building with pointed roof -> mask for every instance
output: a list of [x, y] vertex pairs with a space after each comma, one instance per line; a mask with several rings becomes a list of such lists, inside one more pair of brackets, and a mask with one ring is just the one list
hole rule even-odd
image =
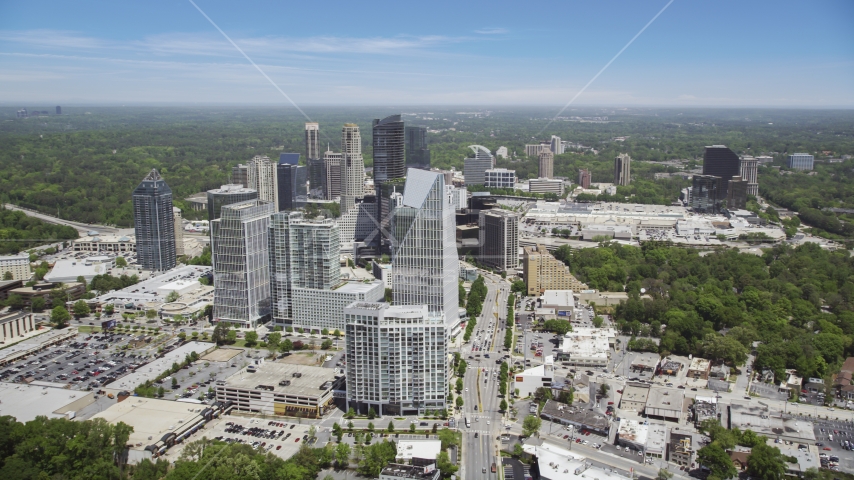
[[152, 169], [145, 177], [132, 194], [134, 221], [138, 263], [144, 269], [159, 271], [173, 269], [176, 265], [176, 245], [172, 195], [171, 190], [156, 169]]

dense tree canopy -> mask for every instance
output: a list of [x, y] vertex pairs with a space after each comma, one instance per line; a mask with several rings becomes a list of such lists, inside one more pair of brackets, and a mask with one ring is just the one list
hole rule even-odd
[[0, 255], [15, 254], [33, 247], [58, 241], [74, 239], [78, 238], [78, 232], [71, 227], [50, 224], [36, 218], [30, 217], [19, 211], [8, 210], [0, 203]]

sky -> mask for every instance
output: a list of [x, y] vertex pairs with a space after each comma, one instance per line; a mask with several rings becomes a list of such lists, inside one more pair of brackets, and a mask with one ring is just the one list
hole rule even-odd
[[[0, 102], [8, 105], [45, 104], [172, 104], [307, 105], [532, 105], [563, 106], [576, 96], [573, 105], [646, 106], [740, 106], [854, 108], [854, 2], [847, 0], [687, 0], [569, 1], [415, 1], [327, 2], [186, 0], [130, 2], [28, 0], [24, 2], [0, 1]], [[258, 66], [257, 70], [211, 22], [212, 21]], [[628, 46], [629, 42], [666, 6], [663, 12]]]

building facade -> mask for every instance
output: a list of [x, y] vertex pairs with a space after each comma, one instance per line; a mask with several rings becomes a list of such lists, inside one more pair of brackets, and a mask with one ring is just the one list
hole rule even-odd
[[137, 251], [137, 263], [144, 269], [159, 271], [173, 269], [176, 265], [176, 250], [175, 225], [171, 190], [157, 171], [153, 169], [142, 181], [133, 193], [133, 205], [135, 232]]
[[248, 166], [244, 164], [239, 164], [231, 168], [232, 170], [230, 184], [241, 185], [245, 188], [248, 188], [249, 184], [248, 175]]
[[741, 174], [741, 160], [732, 150], [723, 145], [705, 146], [702, 175], [707, 176], [714, 176], [721, 179], [717, 193], [719, 199], [727, 199], [728, 184], [730, 179]]
[[484, 186], [488, 188], [498, 188], [511, 189], [515, 188], [515, 184], [517, 179], [515, 170], [510, 170], [502, 168], [492, 168], [494, 169], [489, 169], [484, 172]]
[[341, 196], [341, 167], [343, 154], [330, 151], [324, 153], [323, 162], [323, 166], [325, 174], [324, 194], [327, 200], [333, 200]]
[[468, 147], [474, 152], [474, 157], [464, 159], [464, 176], [466, 185], [483, 185], [485, 182], [485, 172], [494, 167], [494, 158], [488, 148], [478, 145], [472, 145]]
[[258, 194], [258, 199], [263, 201], [272, 203], [276, 209], [278, 205], [277, 168], [277, 163], [266, 156], [255, 156], [248, 164], [248, 182], [249, 188], [256, 190]]
[[321, 158], [319, 146], [319, 123], [315, 122], [305, 122], [305, 135], [306, 157], [308, 159], [317, 159]]
[[400, 115], [392, 115], [382, 119], [374, 119], [372, 143], [373, 147], [373, 173], [377, 203], [377, 218], [381, 226], [379, 233], [373, 240], [374, 245], [382, 245], [384, 253], [388, 251], [388, 241], [387, 234], [390, 221], [391, 197], [396, 190], [396, 183], [402, 188], [406, 167], [405, 131], [403, 122]]
[[321, 333], [324, 328], [332, 332], [336, 331], [345, 332], [345, 323], [344, 310], [346, 306], [356, 302], [374, 302], [383, 301], [385, 294], [385, 284], [380, 279], [366, 282], [355, 280], [350, 280], [342, 283], [330, 290], [323, 290], [304, 288], [292, 288], [292, 297], [293, 318], [290, 324], [282, 324], [299, 328], [303, 328], [311, 332]]
[[214, 299], [213, 312], [214, 320], [231, 323], [246, 328], [255, 328], [259, 321], [270, 315], [270, 278], [268, 229], [271, 217], [275, 212], [275, 206], [271, 203], [256, 199], [228, 205], [222, 207], [220, 218], [211, 222], [211, 241], [214, 276]]
[[551, 151], [541, 151], [538, 157], [539, 162], [538, 167], [538, 177], [548, 179], [553, 178], [554, 174], [554, 153]]
[[564, 189], [564, 181], [559, 179], [536, 178], [538, 179], [531, 179], [528, 181], [529, 187], [529, 192], [534, 193], [541, 193], [539, 194], [552, 193], [559, 196], [563, 195]]
[[276, 197], [278, 202], [277, 209], [279, 211], [292, 210], [304, 207], [308, 200], [308, 171], [307, 167], [294, 164], [284, 163], [279, 163], [276, 168], [277, 172], [277, 187], [278, 191]]
[[498, 209], [481, 210], [479, 216], [479, 260], [481, 264], [491, 266], [503, 271], [517, 268], [518, 264], [519, 234], [519, 216], [514, 212]]
[[395, 305], [426, 305], [431, 315], [444, 315], [445, 321], [453, 326], [459, 323], [458, 312], [458, 292], [459, 262], [456, 245], [455, 209], [445, 184], [443, 174], [415, 169], [409, 169], [401, 204], [395, 210], [392, 217], [392, 253], [393, 301]]
[[176, 256], [180, 257], [184, 255], [183, 223], [182, 213], [180, 209], [181, 208], [173, 207], [174, 227], [174, 232], [176, 247]]
[[31, 312], [14, 312], [0, 316], [0, 344], [4, 344], [8, 342], [24, 336], [28, 333], [36, 330], [36, 326], [33, 320], [33, 316]]
[[380, 415], [413, 415], [445, 409], [448, 387], [447, 346], [448, 339], [446, 325], [442, 316], [430, 316], [426, 305], [390, 305], [386, 303], [356, 302], [345, 308], [347, 348], [347, 407], [365, 414], [371, 408]]
[[427, 145], [427, 126], [405, 126], [406, 157], [406, 167], [411, 168], [416, 168], [426, 170], [430, 170], [430, 151]]
[[614, 185], [625, 186], [629, 185], [630, 179], [631, 157], [627, 154], [619, 154], [614, 161]]
[[564, 153], [563, 148], [563, 143], [560, 137], [552, 134], [549, 147], [551, 152], [556, 155]]
[[232, 184], [222, 185], [220, 188], [207, 191], [207, 200], [208, 220], [212, 221], [220, 218], [220, 213], [223, 206], [249, 200], [258, 199], [258, 194], [256, 190], [245, 187], [241, 184]]
[[351, 123], [347, 123], [342, 129], [342, 149], [341, 172], [341, 213], [347, 212], [355, 206], [356, 200], [364, 197], [364, 163], [362, 155], [361, 138], [360, 131], [358, 125]]
[[584, 189], [589, 189], [592, 179], [592, 175], [589, 169], [582, 169], [579, 171], [579, 175], [578, 184]]
[[749, 183], [740, 177], [733, 177], [729, 182], [729, 186], [727, 194], [727, 201], [726, 203], [727, 209], [731, 210], [746, 209], [747, 196], [749, 191]]
[[20, 255], [0, 256], [0, 280], [7, 276], [7, 272], [11, 274], [11, 278], [7, 280], [29, 280], [32, 275], [28, 254]]
[[571, 290], [576, 292], [589, 289], [587, 285], [581, 282], [569, 272], [569, 268], [561, 261], [552, 256], [543, 245], [535, 246], [525, 246], [523, 252], [523, 278], [527, 286], [528, 296], [539, 296], [547, 290]]
[[801, 170], [810, 171], [814, 169], [814, 156], [809, 154], [803, 153], [795, 153], [788, 156], [787, 163], [787, 167], [791, 169], [797, 170]]
[[720, 177], [708, 175], [694, 175], [692, 180], [691, 201], [691, 207], [695, 212], [704, 213], [718, 213], [722, 204], [726, 202], [726, 195], [722, 190], [722, 184], [725, 183]]
[[758, 196], [758, 166], [759, 162], [755, 157], [745, 156], [740, 159], [740, 172], [739, 174], [743, 181], [747, 183], [747, 195]]
[[302, 212], [280, 212], [271, 217], [269, 229], [269, 253], [271, 300], [273, 321], [278, 325], [291, 326], [294, 318], [292, 292], [293, 288], [301, 288], [321, 290], [330, 290], [341, 284], [340, 248], [339, 227], [333, 219], [306, 220]]

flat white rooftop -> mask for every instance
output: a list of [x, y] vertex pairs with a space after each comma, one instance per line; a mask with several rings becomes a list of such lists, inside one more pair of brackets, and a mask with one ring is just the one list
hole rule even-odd
[[60, 418], [66, 415], [53, 413], [74, 402], [92, 394], [88, 392], [74, 391], [63, 388], [59, 388], [37, 385], [29, 385], [13, 383], [0, 382], [0, 416], [8, 415], [15, 417], [20, 422], [28, 422], [39, 416], [46, 416], [50, 418]]
[[411, 460], [413, 457], [421, 459], [435, 459], [441, 451], [441, 440], [426, 440], [399, 440], [397, 444], [397, 454], [396, 459]]
[[562, 306], [575, 307], [574, 298], [572, 290], [545, 290], [542, 296], [542, 300], [541, 304], [544, 306]]
[[102, 418], [112, 424], [123, 422], [133, 427], [128, 443], [134, 445], [134, 449], [141, 450], [159, 440], [167, 433], [177, 429], [198, 416], [199, 412], [208, 406], [188, 403], [137, 397], [130, 397], [125, 400], [115, 404], [103, 411], [93, 416], [92, 419]]
[[144, 305], [149, 302], [164, 302], [168, 291], [164, 291], [162, 287], [179, 281], [190, 282], [197, 281], [202, 276], [212, 271], [212, 267], [206, 266], [180, 266], [173, 269], [123, 289], [108, 293], [95, 298], [98, 303], [132, 303], [136, 305]]
[[559, 446], [545, 442], [540, 445], [525, 445], [523, 448], [526, 453], [536, 456], [541, 477], [550, 480], [587, 480], [591, 479], [606, 480], [626, 480], [629, 476], [623, 476], [615, 472], [592, 466], [587, 462], [587, 458], [581, 455], [576, 451], [571, 451]]
[[123, 377], [119, 378], [113, 383], [109, 385], [109, 388], [132, 391], [135, 387], [148, 380], [153, 380], [162, 373], [171, 367], [174, 362], [180, 363], [187, 355], [194, 351], [201, 356], [207, 351], [215, 347], [215, 343], [203, 342], [197, 342], [191, 341], [172, 351], [165, 354], [164, 357], [157, 359], [150, 363], [140, 367], [135, 371]]

